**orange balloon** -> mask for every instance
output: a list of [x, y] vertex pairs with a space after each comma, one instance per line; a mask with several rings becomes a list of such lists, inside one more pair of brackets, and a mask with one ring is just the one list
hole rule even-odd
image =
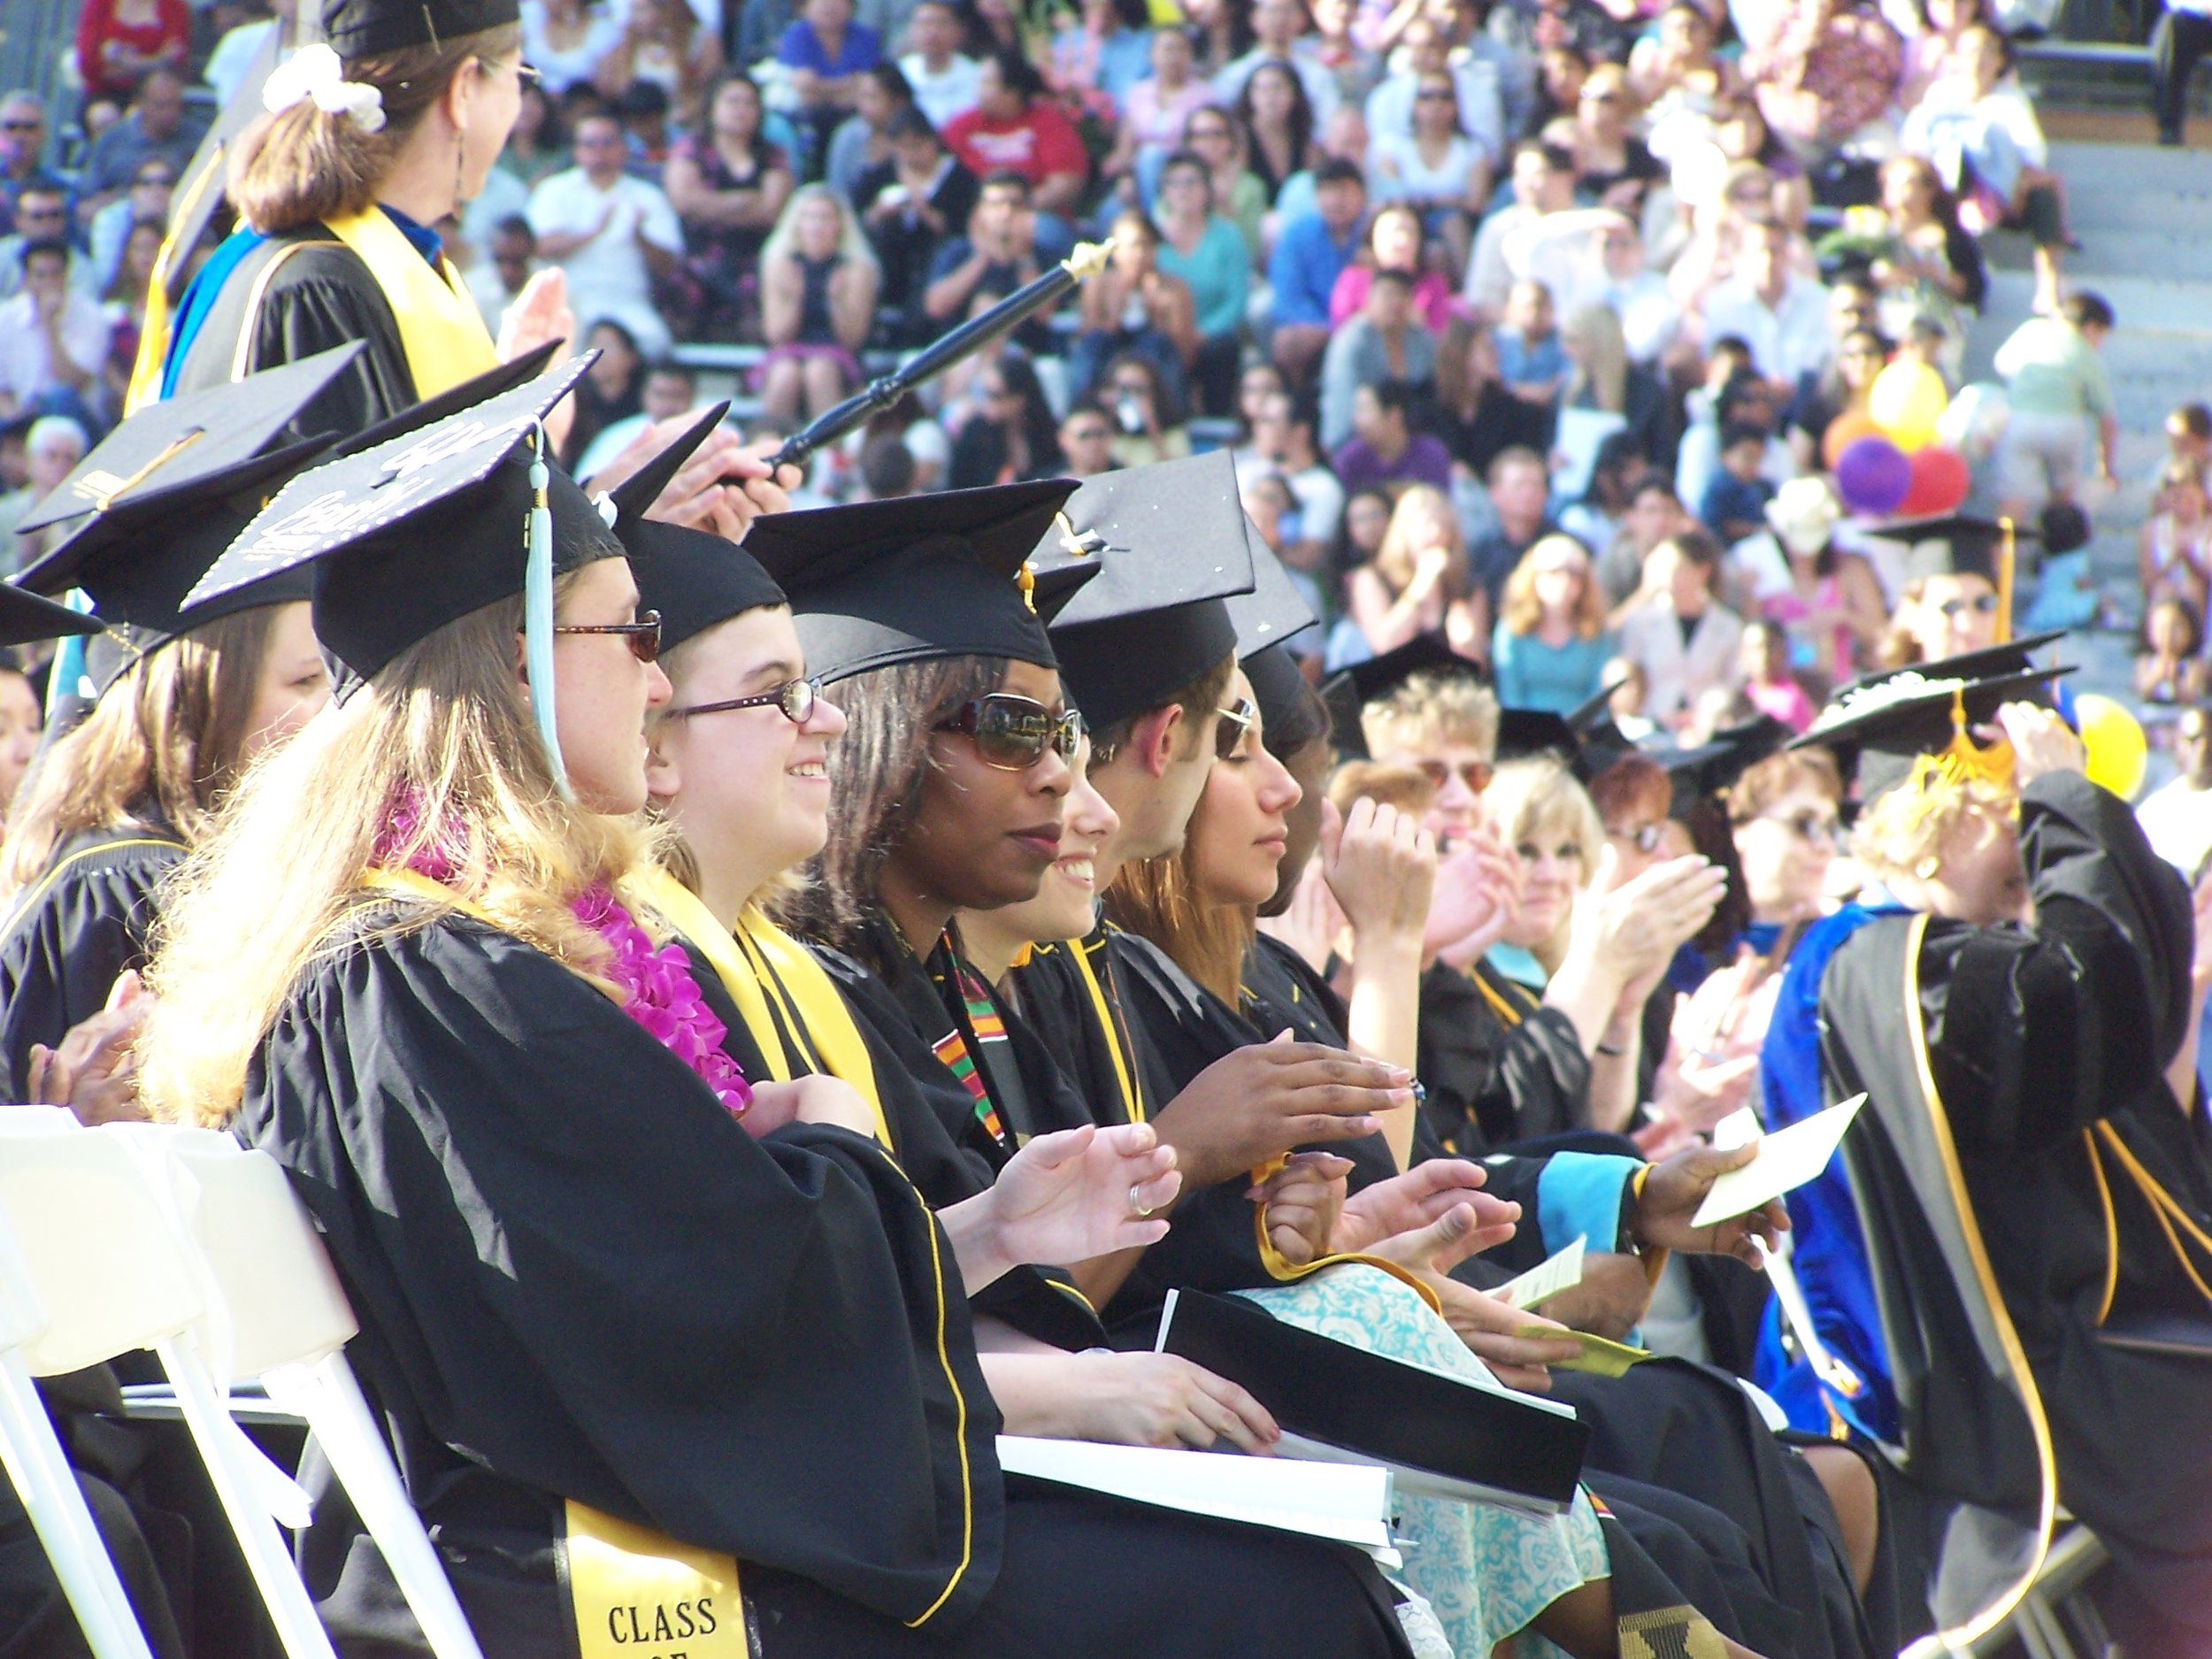
[[1881, 434], [1881, 429], [1869, 414], [1862, 411], [1847, 411], [1832, 419], [1824, 434], [1821, 446], [1822, 457], [1828, 471], [1834, 471], [1843, 452], [1851, 443], [1863, 437]]

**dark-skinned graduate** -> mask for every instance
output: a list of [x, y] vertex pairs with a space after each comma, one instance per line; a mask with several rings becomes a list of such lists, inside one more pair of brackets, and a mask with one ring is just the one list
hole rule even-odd
[[[559, 271], [540, 273], [518, 300], [496, 344], [434, 227], [475, 198], [504, 144], [519, 110], [524, 67], [518, 0], [327, 0], [320, 8], [321, 41], [293, 51], [257, 90], [261, 108], [226, 147], [224, 187], [239, 221], [183, 292], [173, 319], [161, 303], [150, 313], [134, 408], [358, 341], [362, 352], [304, 413], [298, 431], [352, 433], [574, 332]], [[165, 249], [165, 260], [188, 256], [190, 250]]]
[[[644, 896], [645, 715], [669, 694], [621, 548], [595, 504], [546, 463], [542, 418], [582, 365], [537, 385], [295, 480], [203, 583], [202, 595], [311, 562], [317, 634], [345, 669], [342, 702], [243, 785], [217, 837], [180, 872], [142, 1051], [146, 1099], [165, 1116], [226, 1125], [283, 1163], [319, 1222], [363, 1328], [352, 1352], [407, 1483], [488, 1655], [554, 1656], [649, 1642], [696, 1654], [948, 1654], [1179, 1649], [1177, 1615], [1267, 1627], [1264, 1600], [1239, 1569], [1272, 1548], [1231, 1527], [1180, 1526], [1074, 1494], [1010, 1492], [995, 1463], [995, 1416], [974, 1361], [963, 1292], [1012, 1260], [1095, 1253], [1156, 1238], [1172, 1160], [1141, 1135], [1052, 1141], [1010, 1163], [972, 1239], [949, 1238], [880, 1145], [866, 1101], [836, 1079], [747, 1079]], [[1356, 1566], [1291, 1544], [1279, 1647], [1315, 1629], [1343, 1653], [1402, 1651]], [[329, 1624], [349, 1653], [419, 1650], [373, 1557], [357, 1551], [320, 1585]], [[640, 1556], [657, 1577], [648, 1592], [628, 1570]]]
[[[1870, 1283], [1907, 1479], [1955, 1513], [1942, 1532], [1931, 1615], [1941, 1628], [1970, 1635], [2015, 1607], [2050, 1542], [2059, 1504], [2095, 1533], [2114, 1557], [2097, 1590], [2108, 1621], [2131, 1653], [2212, 1653], [2212, 1450], [2206, 1384], [2212, 1346], [2212, 1179], [2189, 1040], [2203, 995], [2189, 895], [2180, 877], [2151, 851], [2126, 803], [2085, 776], [2082, 743], [2047, 704], [2053, 670], [2035, 666], [2026, 640], [1878, 676], [1849, 687], [1808, 733], [1855, 764], [1860, 803], [1853, 847], [1886, 900], [1848, 910], [1792, 957], [1764, 1054], [1782, 1070], [1766, 1093], [1770, 1118], [1867, 1094], [1842, 1150], [1848, 1204], [1829, 1218], [1858, 1230], [1859, 1284]], [[1833, 1283], [1840, 1232], [1806, 1267], [1831, 1317], [1855, 1304]]]

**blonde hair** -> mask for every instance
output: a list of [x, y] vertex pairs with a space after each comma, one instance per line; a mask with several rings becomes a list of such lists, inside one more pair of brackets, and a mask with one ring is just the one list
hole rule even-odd
[[1591, 394], [1596, 409], [1619, 414], [1625, 409], [1628, 353], [1621, 320], [1610, 305], [1593, 304], [1577, 308], [1564, 321], [1563, 335], [1579, 343], [1582, 349], [1581, 379]]
[[259, 116], [233, 142], [227, 188], [242, 220], [265, 236], [364, 211], [374, 203], [376, 190], [420, 122], [472, 59], [480, 73], [523, 49], [520, 25], [509, 24], [436, 43], [364, 57], [343, 65], [346, 79], [374, 87], [381, 95], [385, 122], [379, 131], [366, 132], [346, 113], [325, 111], [311, 98], [303, 98], [285, 110]]
[[[598, 974], [608, 953], [601, 936], [571, 911], [572, 900], [595, 882], [621, 883], [646, 864], [653, 838], [641, 820], [598, 817], [562, 800], [510, 665], [522, 608], [519, 597], [500, 601], [444, 627], [396, 657], [345, 705], [331, 709], [250, 770], [210, 836], [175, 875], [157, 933], [150, 982], [157, 1000], [140, 1042], [141, 1098], [158, 1118], [219, 1125], [240, 1105], [250, 1062], [308, 971], [353, 945], [342, 924], [363, 901], [362, 877], [379, 864], [403, 864], [434, 844], [457, 859], [460, 872], [447, 885], [503, 929], [619, 997]], [[379, 848], [389, 813], [403, 800], [413, 803], [419, 823], [398, 848]]]
[[1940, 849], [1954, 831], [1977, 812], [1993, 819], [2009, 817], [2018, 806], [2016, 792], [1984, 779], [1947, 777], [1930, 772], [1918, 780], [1888, 789], [1862, 809], [1851, 836], [1850, 853], [1871, 878], [1883, 882], [1907, 876], [1925, 880], [1927, 861], [1940, 857]]
[[880, 275], [879, 263], [855, 214], [841, 194], [826, 183], [803, 185], [793, 192], [763, 244], [758, 260], [761, 267], [795, 256], [796, 223], [799, 213], [810, 201], [826, 201], [837, 211], [840, 226], [837, 257]]
[[11, 895], [35, 880], [47, 868], [56, 847], [74, 833], [127, 827], [151, 810], [188, 845], [203, 839], [210, 815], [236, 780], [278, 606], [259, 606], [238, 611], [173, 638], [139, 658], [104, 692], [82, 723], [57, 742], [35, 766], [0, 846], [0, 895]]
[[1582, 585], [1573, 610], [1572, 622], [1576, 637], [1584, 641], [1594, 640], [1605, 632], [1607, 612], [1605, 595], [1595, 577], [1586, 549], [1571, 536], [1555, 533], [1540, 538], [1523, 556], [1507, 579], [1501, 600], [1501, 620], [1509, 633], [1524, 636], [1533, 633], [1542, 619], [1542, 604], [1536, 592], [1537, 560], [1549, 549], [1570, 549], [1581, 560]]
[[1548, 754], [1515, 759], [1500, 764], [1483, 796], [1486, 811], [1509, 841], [1515, 843], [1557, 831], [1567, 832], [1578, 843], [1581, 885], [1586, 885], [1595, 871], [1597, 854], [1604, 841], [1604, 826], [1586, 791], [1562, 762]]
[[1398, 497], [1374, 559], [1374, 568], [1394, 595], [1404, 591], [1413, 580], [1418, 549], [1413, 544], [1412, 519], [1425, 511], [1441, 527], [1449, 557], [1440, 588], [1447, 602], [1466, 598], [1471, 591], [1468, 557], [1456, 518], [1444, 493], [1431, 484], [1414, 484]]
[[1499, 705], [1493, 691], [1467, 674], [1422, 671], [1362, 708], [1361, 729], [1370, 752], [1392, 749], [1422, 750], [1442, 745], [1472, 748], [1486, 757], [1495, 752], [1500, 717]]

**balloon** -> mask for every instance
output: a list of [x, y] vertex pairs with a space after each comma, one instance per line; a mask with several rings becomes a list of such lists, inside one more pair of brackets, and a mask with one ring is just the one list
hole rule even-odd
[[1837, 461], [1836, 476], [1838, 492], [1846, 505], [1856, 513], [1884, 517], [1894, 511], [1911, 487], [1911, 463], [1889, 439], [1875, 434], [1858, 438], [1846, 447]]
[[1835, 470], [1845, 449], [1861, 437], [1881, 436], [1880, 430], [1870, 415], [1860, 411], [1848, 411], [1835, 417], [1827, 426], [1822, 439], [1822, 457], [1824, 465], [1832, 472]]
[[1909, 455], [1932, 442], [1950, 398], [1940, 374], [1928, 365], [1901, 357], [1883, 368], [1870, 388], [1869, 411], [1878, 426], [1901, 449]]
[[2085, 772], [2090, 780], [2125, 800], [2131, 799], [2145, 777], [2147, 747], [2143, 728], [2134, 716], [2118, 702], [2099, 694], [2085, 694], [2075, 698], [2075, 713], [2086, 750]]
[[1932, 443], [1909, 455], [1910, 485], [1897, 511], [1901, 517], [1915, 518], [1952, 513], [1965, 501], [1971, 485], [1968, 464], [1954, 450]]

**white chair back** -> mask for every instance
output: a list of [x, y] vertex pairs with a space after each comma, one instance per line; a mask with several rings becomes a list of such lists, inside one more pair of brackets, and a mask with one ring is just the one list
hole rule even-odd
[[30, 1176], [44, 1161], [45, 1142], [75, 1121], [56, 1109], [0, 1109], [0, 1463], [19, 1495], [96, 1659], [152, 1659], [150, 1650], [32, 1378], [88, 1365], [143, 1344], [128, 1328], [133, 1312], [143, 1318], [148, 1334], [173, 1327], [179, 1310], [150, 1294], [129, 1297], [102, 1312], [115, 1347], [73, 1365], [56, 1363], [88, 1340], [84, 1332], [55, 1332], [47, 1312], [50, 1296], [81, 1290], [77, 1263], [41, 1239], [37, 1249], [25, 1248], [11, 1218], [19, 1196], [35, 1218], [47, 1215], [49, 1196], [81, 1189], [84, 1172], [57, 1172], [53, 1194]]
[[188, 1247], [191, 1270], [207, 1309], [205, 1348], [223, 1350], [222, 1375], [259, 1376], [271, 1400], [305, 1419], [405, 1596], [436, 1659], [482, 1659], [481, 1653], [342, 1351], [358, 1328], [314, 1224], [279, 1164], [219, 1133], [128, 1125], [102, 1130], [128, 1143], [163, 1194]]

